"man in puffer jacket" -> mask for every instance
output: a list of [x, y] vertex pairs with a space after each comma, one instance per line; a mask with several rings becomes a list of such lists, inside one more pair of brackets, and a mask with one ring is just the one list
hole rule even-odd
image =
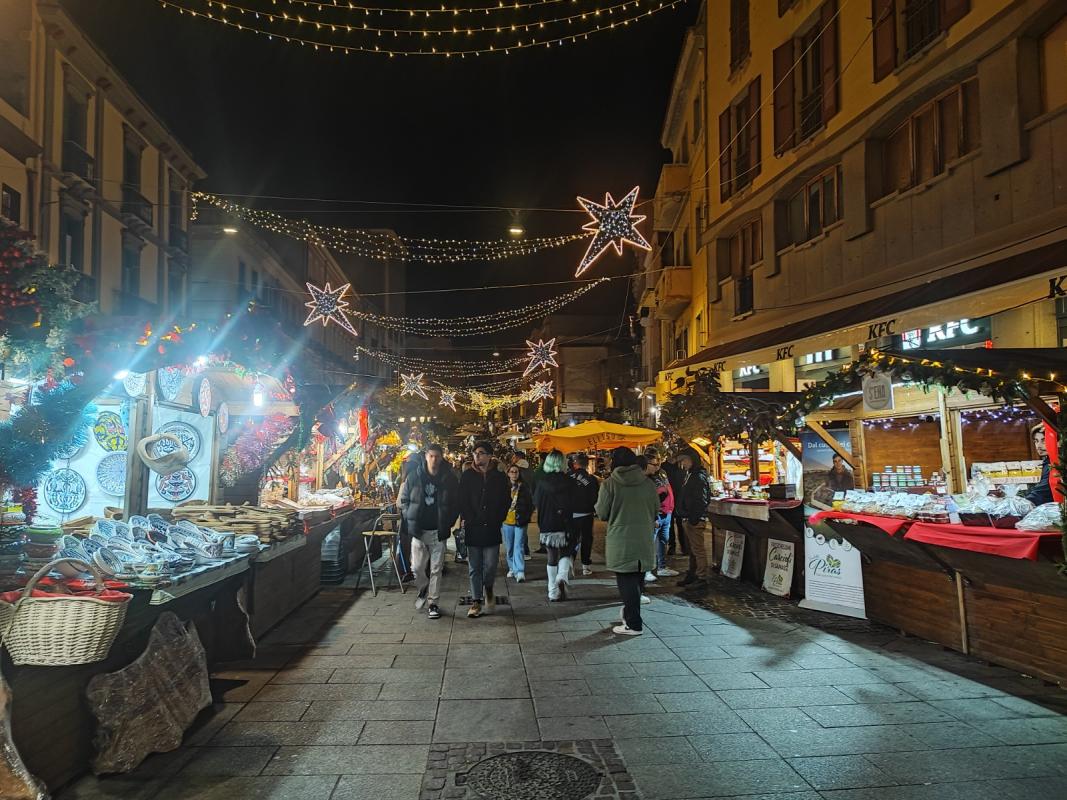
[[511, 497], [508, 479], [498, 467], [492, 456], [492, 445], [487, 442], [478, 442], [473, 449], [474, 468], [465, 472], [460, 479], [459, 508], [464, 522], [465, 540], [468, 552], [472, 604], [466, 615], [471, 618], [481, 617], [483, 610], [491, 611], [495, 606], [494, 584], [502, 536], [502, 525], [510, 506]]

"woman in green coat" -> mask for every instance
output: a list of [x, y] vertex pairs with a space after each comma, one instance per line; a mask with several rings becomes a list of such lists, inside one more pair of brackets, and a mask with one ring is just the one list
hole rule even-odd
[[641, 583], [644, 573], [654, 565], [654, 545], [650, 535], [659, 509], [659, 499], [655, 486], [638, 464], [636, 456], [630, 448], [620, 447], [612, 452], [613, 471], [601, 486], [596, 506], [596, 515], [608, 523], [605, 550], [606, 568], [616, 573], [618, 587], [623, 603], [623, 623], [613, 628], [614, 633], [622, 635], [638, 635], [642, 633], [642, 624], [640, 615]]

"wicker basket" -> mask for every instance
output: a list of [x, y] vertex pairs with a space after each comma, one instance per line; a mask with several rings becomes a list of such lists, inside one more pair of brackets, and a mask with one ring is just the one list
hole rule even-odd
[[97, 596], [105, 589], [102, 575], [95, 565], [73, 559], [58, 559], [41, 568], [28, 582], [20, 599], [13, 604], [0, 601], [0, 628], [3, 644], [7, 649], [15, 665], [62, 666], [91, 663], [105, 659], [125, 619], [128, 602], [105, 601], [95, 597], [60, 595], [44, 598], [30, 596], [38, 581], [63, 561], [74, 563], [80, 569], [87, 567], [94, 577]]

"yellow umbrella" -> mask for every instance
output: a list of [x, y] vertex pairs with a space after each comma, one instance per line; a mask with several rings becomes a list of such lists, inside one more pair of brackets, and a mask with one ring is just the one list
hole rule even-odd
[[576, 425], [561, 428], [532, 436], [539, 451], [544, 452], [554, 449], [558, 449], [566, 453], [582, 450], [604, 450], [622, 446], [633, 447], [646, 446], [662, 438], [662, 432], [656, 430], [598, 420], [592, 420]]

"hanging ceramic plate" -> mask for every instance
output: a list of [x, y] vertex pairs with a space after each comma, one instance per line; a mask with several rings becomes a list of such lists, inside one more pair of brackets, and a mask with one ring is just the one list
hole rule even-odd
[[82, 450], [85, 444], [75, 444], [72, 442], [65, 445], [57, 452], [56, 457], [59, 460], [69, 460], [75, 458]]
[[147, 373], [129, 372], [123, 380], [123, 385], [128, 395], [132, 397], [138, 397], [144, 394], [147, 384]]
[[160, 393], [166, 401], [172, 401], [176, 398], [184, 381], [184, 375], [181, 369], [177, 367], [167, 367], [157, 370], [157, 381]]
[[223, 402], [219, 406], [217, 410], [217, 426], [220, 434], [224, 434], [227, 432], [229, 425], [229, 416], [227, 403]]
[[[201, 438], [199, 432], [190, 424], [180, 421], [172, 421], [161, 426], [156, 430], [155, 434], [170, 434], [178, 438], [189, 453], [191, 459], [195, 459], [201, 449]], [[162, 440], [153, 444], [151, 454], [153, 458], [159, 458], [177, 449], [171, 440]]]
[[42, 491], [45, 502], [55, 511], [62, 513], [70, 513], [79, 509], [85, 501], [86, 495], [86, 483], [80, 474], [68, 468], [61, 468], [51, 471], [46, 477], [42, 487]]
[[127, 469], [127, 452], [117, 452], [105, 456], [98, 465], [96, 472], [97, 481], [102, 490], [109, 495], [120, 497], [124, 495]]
[[110, 411], [104, 411], [99, 414], [93, 429], [94, 436], [101, 448], [108, 452], [126, 451], [127, 447], [127, 436], [125, 428], [118, 414]]
[[177, 503], [186, 500], [194, 493], [196, 486], [196, 477], [189, 468], [184, 468], [168, 476], [158, 476], [156, 486], [161, 497], [169, 501]]
[[201, 381], [198, 392], [198, 400], [200, 415], [205, 418], [209, 416], [212, 402], [212, 395], [210, 381], [206, 378]]

